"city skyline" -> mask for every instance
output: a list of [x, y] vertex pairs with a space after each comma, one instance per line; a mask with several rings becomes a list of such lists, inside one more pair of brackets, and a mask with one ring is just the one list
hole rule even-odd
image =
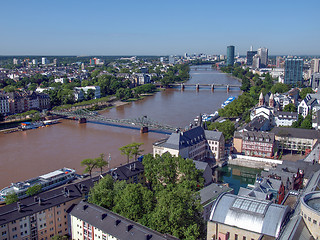
[[135, 2], [125, 0], [113, 2], [99, 1], [92, 3], [85, 1], [66, 1], [45, 2], [36, 0], [31, 2], [19, 1], [6, 1], [2, 3], [3, 9], [8, 9], [1, 14], [2, 37], [0, 41], [0, 55], [42, 55], [46, 56], [59, 55], [75, 55], [79, 56], [106, 55], [182, 55], [186, 52], [190, 54], [196, 53], [217, 54], [226, 55], [226, 46], [235, 45], [235, 54], [245, 55], [252, 44], [254, 50], [263, 47], [269, 48], [269, 55], [320, 55], [320, 48], [318, 41], [320, 35], [317, 24], [317, 11], [320, 6], [319, 1], [270, 1], [266, 4], [250, 0], [243, 3], [232, 1], [227, 3], [208, 1], [203, 1], [199, 4], [192, 1], [174, 1], [150, 2], [142, 0]]

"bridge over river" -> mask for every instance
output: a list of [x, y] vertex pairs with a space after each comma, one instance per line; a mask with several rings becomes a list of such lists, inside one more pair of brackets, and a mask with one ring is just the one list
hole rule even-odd
[[65, 117], [77, 120], [81, 123], [92, 122], [90, 123], [104, 124], [112, 126], [122, 127], [134, 129], [140, 129], [140, 133], [146, 133], [151, 130], [151, 131], [160, 133], [169, 134], [179, 130], [179, 128], [174, 127], [167, 125], [159, 123], [151, 119], [146, 116], [142, 116], [138, 118], [132, 119], [112, 119], [101, 115], [96, 112], [85, 109], [79, 109], [74, 111], [50, 111], [51, 114]]
[[[211, 91], [214, 91], [215, 88], [223, 88], [227, 90], [228, 93], [231, 89], [232, 88], [236, 88], [238, 91], [241, 86], [242, 85], [234, 84], [222, 84], [216, 83], [208, 84], [190, 83], [171, 83], [173, 84], [169, 84], [166, 86], [170, 88], [181, 87], [179, 88], [183, 91], [187, 87], [194, 87], [198, 92], [200, 89], [211, 89]], [[156, 84], [157, 87], [161, 87], [163, 85], [159, 84]]]

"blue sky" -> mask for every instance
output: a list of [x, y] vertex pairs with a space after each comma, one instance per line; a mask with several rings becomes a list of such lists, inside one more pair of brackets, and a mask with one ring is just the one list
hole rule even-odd
[[184, 0], [164, 0], [160, 1], [150, 0], [120, 0], [112, 1], [106, 0], [78, 1], [70, 0], [18, 0], [1, 0], [0, 27], [0, 55], [160, 55], [192, 53], [226, 54], [226, 46], [231, 45], [236, 46], [236, 53], [245, 54], [252, 44], [254, 48], [267, 47], [270, 55], [320, 55], [320, 29], [319, 20], [320, 0], [290, 0], [271, 0], [267, 1], [247, 0], [238, 1], [228, 0], [221, 1], [213, 0], [194, 1]]

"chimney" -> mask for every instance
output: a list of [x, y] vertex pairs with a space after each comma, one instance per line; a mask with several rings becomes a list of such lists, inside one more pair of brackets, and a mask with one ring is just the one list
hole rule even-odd
[[83, 205], [83, 211], [87, 209], [88, 207], [88, 205]]
[[153, 235], [149, 234], [147, 235], [146, 236], [146, 240], [149, 240], [153, 237], [151, 236]]
[[41, 205], [42, 201], [41, 203], [41, 198], [39, 196], [38, 200], [38, 204]]
[[115, 225], [118, 226], [121, 222], [120, 218], [119, 220], [118, 218], [115, 222]]
[[21, 203], [19, 202], [17, 202], [17, 208], [18, 212], [21, 212]]
[[128, 232], [133, 228], [133, 225], [128, 225], [126, 229], [127, 229], [127, 233]]
[[101, 215], [101, 222], [106, 216], [107, 218], [107, 214], [105, 213]]

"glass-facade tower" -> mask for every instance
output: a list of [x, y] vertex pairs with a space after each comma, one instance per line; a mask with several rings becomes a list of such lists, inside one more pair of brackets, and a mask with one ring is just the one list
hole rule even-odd
[[286, 59], [285, 62], [285, 70], [284, 83], [287, 84], [294, 86], [296, 86], [303, 81], [303, 59], [295, 59], [291, 58], [293, 59]]
[[235, 47], [233, 46], [228, 46], [227, 49], [227, 66], [233, 66], [234, 64], [234, 59]]

